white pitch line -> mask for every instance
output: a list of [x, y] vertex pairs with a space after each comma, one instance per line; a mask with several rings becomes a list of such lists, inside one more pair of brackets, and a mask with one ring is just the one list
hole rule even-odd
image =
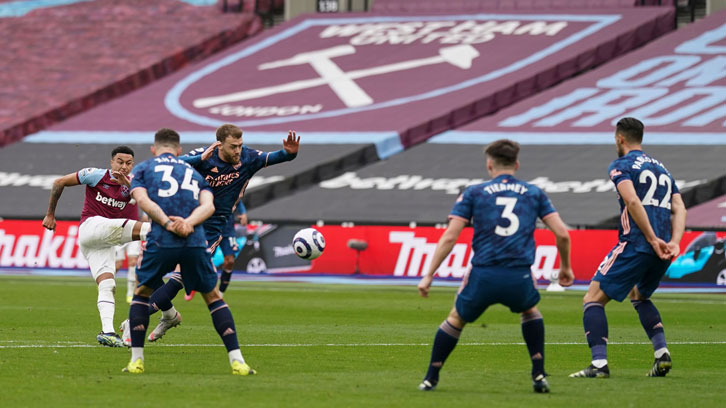
[[[327, 347], [400, 347], [431, 346], [431, 343], [364, 343], [322, 344], [246, 344], [240, 345], [241, 348], [248, 347]], [[82, 344], [29, 344], [19, 345], [0, 345], [0, 349], [33, 348], [92, 348], [101, 347], [100, 345]], [[456, 346], [498, 346], [525, 345], [524, 342], [476, 342], [472, 343], [460, 343]], [[676, 341], [667, 343], [670, 345], [725, 345], [726, 341], [703, 342], [699, 341]], [[223, 347], [223, 344], [156, 344], [151, 347]], [[609, 342], [608, 345], [650, 345], [650, 342]], [[552, 342], [545, 345], [575, 345], [580, 346], [588, 344], [584, 342]]]

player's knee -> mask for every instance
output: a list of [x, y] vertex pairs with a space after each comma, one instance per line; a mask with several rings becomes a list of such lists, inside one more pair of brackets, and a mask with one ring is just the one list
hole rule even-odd
[[116, 284], [114, 279], [102, 279], [98, 284], [98, 291], [101, 292], [110, 292], [111, 294], [115, 294]]
[[461, 317], [458, 313], [455, 307], [454, 306], [447, 317], [447, 319], [451, 325], [456, 328], [461, 329], [466, 325], [466, 323]]
[[544, 318], [543, 317], [540, 311], [535, 307], [532, 308], [522, 313], [521, 314], [521, 323], [525, 323], [529, 321], [540, 319]]

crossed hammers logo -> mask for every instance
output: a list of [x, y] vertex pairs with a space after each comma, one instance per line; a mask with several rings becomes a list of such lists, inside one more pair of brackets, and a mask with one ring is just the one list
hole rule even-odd
[[350, 108], [360, 107], [372, 104], [374, 100], [354, 81], [357, 79], [399, 71], [407, 70], [434, 64], [447, 63], [462, 69], [467, 69], [471, 68], [473, 60], [479, 56], [479, 52], [473, 47], [469, 45], [460, 45], [440, 48], [435, 56], [345, 72], [332, 60], [337, 57], [353, 54], [357, 51], [353, 45], [342, 45], [330, 48], [301, 53], [290, 58], [266, 63], [258, 66], [258, 70], [264, 70], [296, 65], [309, 64], [320, 77], [310, 79], [294, 81], [283, 84], [217, 96], [202, 98], [193, 101], [193, 107], [198, 108], [206, 108], [227, 103], [249, 100], [277, 94], [297, 91], [324, 85], [329, 86], [345, 105]]

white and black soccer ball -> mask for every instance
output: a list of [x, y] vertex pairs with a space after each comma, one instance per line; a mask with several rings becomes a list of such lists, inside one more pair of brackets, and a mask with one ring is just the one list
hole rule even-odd
[[314, 228], [306, 228], [297, 232], [294, 237], [292, 245], [296, 255], [303, 259], [310, 260], [318, 258], [323, 252], [325, 248], [325, 240], [322, 234]]

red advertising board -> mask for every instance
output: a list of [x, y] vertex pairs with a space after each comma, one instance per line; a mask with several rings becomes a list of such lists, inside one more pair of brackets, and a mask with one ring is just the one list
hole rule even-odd
[[0, 225], [0, 267], [54, 268], [73, 269], [88, 269], [88, 263], [78, 248], [77, 239], [79, 221], [58, 221], [55, 231], [45, 230], [40, 220], [1, 220]]
[[[444, 231], [440, 228], [428, 227], [359, 226], [352, 227], [324, 226], [316, 227], [326, 238], [326, 249], [321, 257], [313, 261], [311, 265], [275, 269], [279, 273], [300, 273], [324, 275], [352, 275], [356, 273], [356, 264], [360, 274], [379, 277], [419, 277], [428, 268], [437, 243]], [[60, 221], [55, 231], [46, 231], [38, 220], [2, 220], [0, 224], [0, 267], [24, 268], [87, 269], [88, 265], [79, 250], [77, 242], [78, 222]], [[617, 230], [571, 230], [570, 234], [572, 245], [572, 264], [576, 280], [585, 282], [590, 279], [605, 256], [617, 242]], [[550, 273], [559, 269], [559, 260], [554, 236], [549, 230], [535, 230], [536, 251], [535, 262], [531, 269], [537, 279], [548, 279]], [[466, 273], [472, 254], [470, 244], [473, 232], [472, 228], [465, 228], [452, 251], [437, 272], [439, 278], [459, 279]], [[682, 253], [694, 239], [702, 236], [702, 232], [685, 232], [681, 245]], [[361, 251], [358, 258], [355, 250], [348, 247], [349, 240], [365, 241], [368, 247]], [[714, 233], [712, 241], [717, 239], [723, 248], [726, 232]], [[703, 251], [694, 255], [693, 259], [697, 262]], [[282, 238], [284, 242], [292, 242], [292, 235], [289, 240]]]

